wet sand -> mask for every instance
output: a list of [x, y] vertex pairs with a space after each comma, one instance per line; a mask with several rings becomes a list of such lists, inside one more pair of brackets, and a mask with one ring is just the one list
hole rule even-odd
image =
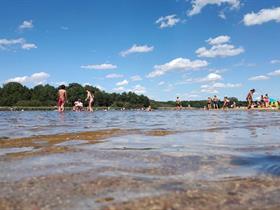
[[[211, 209], [256, 209], [263, 210], [265, 209], [278, 210], [279, 206], [280, 183], [279, 179], [256, 178], [244, 179], [235, 179], [216, 182], [197, 181], [193, 182], [187, 181], [178, 181], [174, 180], [164, 181], [160, 179], [156, 179], [152, 181], [128, 176], [104, 177], [95, 176], [96, 171], [74, 174], [65, 174], [30, 178], [15, 182], [6, 183], [2, 183], [1, 190], [0, 209], [104, 209], [189, 209], [194, 209], [198, 210]], [[110, 171], [109, 168], [101, 171]]]
[[[33, 135], [29, 137], [12, 138], [1, 138], [0, 143], [0, 209], [60, 209], [102, 209], [107, 210], [120, 209], [179, 209], [193, 210], [224, 209], [242, 210], [249, 209], [262, 210], [266, 209], [275, 210], [280, 209], [280, 160], [279, 153], [280, 147], [279, 140], [279, 117], [272, 112], [267, 126], [256, 124], [242, 125], [236, 125], [235, 120], [219, 121], [215, 122], [214, 126], [208, 127], [192, 122], [193, 126], [185, 130], [149, 128], [144, 129], [126, 128], [99, 129], [94, 131], [87, 131], [46, 135]], [[241, 122], [248, 124], [245, 117], [225, 112], [225, 116], [236, 118]], [[256, 118], [254, 122], [263, 119], [263, 113], [250, 116]], [[186, 116], [174, 113], [179, 120]], [[211, 111], [214, 120], [218, 115]], [[163, 122], [157, 118], [156, 123]], [[167, 127], [162, 124], [158, 126]]]

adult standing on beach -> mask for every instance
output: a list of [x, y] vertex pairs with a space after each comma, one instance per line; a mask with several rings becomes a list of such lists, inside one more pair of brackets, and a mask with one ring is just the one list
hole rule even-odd
[[92, 105], [94, 101], [94, 92], [92, 93], [88, 90], [86, 90], [87, 94], [87, 96], [85, 100], [86, 102], [88, 99], [88, 106], [87, 110], [91, 112], [93, 111], [92, 106]]
[[63, 112], [64, 111], [64, 107], [65, 103], [67, 100], [67, 93], [65, 89], [66, 88], [65, 85], [61, 85], [59, 88], [58, 93], [58, 110], [59, 112]]
[[248, 103], [247, 109], [250, 109], [252, 107], [253, 101], [253, 94], [255, 93], [255, 89], [251, 89], [247, 95], [246, 99]]

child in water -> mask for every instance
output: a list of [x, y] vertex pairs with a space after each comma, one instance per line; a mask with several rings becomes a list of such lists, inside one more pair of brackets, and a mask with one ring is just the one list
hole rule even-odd
[[182, 107], [181, 102], [178, 96], [176, 99], [176, 108], [177, 110], [181, 110]]
[[224, 103], [222, 108], [225, 109], [225, 108], [229, 108], [230, 100], [229, 101], [228, 97], [224, 97]]
[[65, 89], [66, 88], [65, 85], [61, 85], [58, 91], [58, 110], [59, 112], [63, 112], [64, 111], [64, 107], [65, 103], [67, 100], [67, 93]]

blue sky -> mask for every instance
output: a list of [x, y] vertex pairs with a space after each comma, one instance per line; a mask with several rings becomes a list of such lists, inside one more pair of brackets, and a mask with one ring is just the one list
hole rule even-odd
[[225, 96], [235, 96], [240, 99], [244, 99], [249, 89], [253, 88], [257, 90], [256, 96], [267, 93], [274, 98], [280, 99], [279, 87], [280, 75], [280, 1], [272, 0], [133, 0], [85, 0], [81, 1], [57, 0], [40, 1], [24, 0], [1, 0], [0, 15], [0, 58], [1, 84], [11, 81], [17, 81], [30, 87], [40, 84], [48, 83], [55, 86], [64, 83], [76, 82], [82, 84], [90, 84], [101, 88], [109, 92], [133, 91], [139, 94], [144, 94], [155, 100], [175, 100], [177, 95], [183, 100], [192, 100], [203, 99], [216, 94], [221, 98]]

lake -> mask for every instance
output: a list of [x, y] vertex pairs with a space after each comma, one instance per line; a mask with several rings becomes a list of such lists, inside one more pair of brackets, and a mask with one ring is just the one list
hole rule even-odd
[[185, 110], [183, 111], [120, 111], [72, 112], [58, 113], [54, 111], [12, 112], [0, 112], [0, 209], [130, 209], [249, 209], [280, 209], [280, 111], [249, 111], [233, 110], [225, 111]]

